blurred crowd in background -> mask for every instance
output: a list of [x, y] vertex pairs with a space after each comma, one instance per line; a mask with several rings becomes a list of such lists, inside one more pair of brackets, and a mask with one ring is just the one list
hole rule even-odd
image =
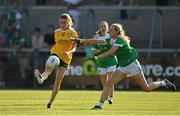
[[[32, 31], [27, 33], [23, 33], [23, 25], [22, 21], [25, 20], [23, 15], [28, 15], [28, 13], [27, 9], [24, 8], [29, 5], [40, 6], [66, 6], [67, 8], [67, 12], [73, 17], [74, 23], [74, 27], [78, 32], [78, 26], [79, 22], [78, 17], [79, 19], [80, 11], [77, 9], [81, 6], [86, 5], [108, 5], [117, 5], [128, 6], [132, 5], [131, 2], [133, 2], [133, 5], [147, 5], [152, 6], [150, 5], [167, 6], [178, 5], [178, 0], [151, 0], [147, 2], [143, 2], [143, 0], [91, 0], [87, 1], [83, 0], [31, 0], [27, 1], [19, 0], [1, 0], [0, 5], [4, 7], [5, 10], [10, 9], [6, 12], [0, 11], [0, 46], [3, 47], [13, 47], [11, 48], [26, 46], [36, 48], [44, 48], [42, 47], [48, 48], [54, 44], [53, 37], [53, 32], [56, 27], [52, 24], [47, 24], [47, 30], [46, 32], [42, 32], [40, 27], [34, 27], [34, 31], [33, 29]], [[40, 43], [38, 45], [34, 44], [36, 43]]]

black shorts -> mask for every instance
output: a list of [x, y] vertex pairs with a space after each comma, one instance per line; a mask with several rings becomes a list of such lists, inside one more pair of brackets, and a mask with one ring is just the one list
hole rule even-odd
[[63, 60], [59, 58], [58, 56], [59, 55], [53, 54], [50, 55], [52, 56], [53, 55], [57, 56], [59, 59], [60, 61], [59, 67], [65, 67], [67, 69], [68, 68], [68, 64], [63, 61]]

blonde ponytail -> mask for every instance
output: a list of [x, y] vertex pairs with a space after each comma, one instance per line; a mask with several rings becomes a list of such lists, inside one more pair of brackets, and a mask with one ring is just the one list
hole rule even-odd
[[118, 35], [129, 44], [128, 45], [130, 44], [130, 38], [127, 36], [126, 35], [124, 30], [121, 24], [117, 23], [115, 23], [111, 25], [115, 26], [115, 30], [118, 31]]

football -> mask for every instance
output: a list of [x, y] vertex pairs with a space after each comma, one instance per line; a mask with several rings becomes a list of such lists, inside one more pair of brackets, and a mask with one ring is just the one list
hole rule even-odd
[[49, 67], [54, 68], [60, 64], [60, 61], [58, 57], [54, 55], [50, 56], [49, 56], [48, 60], [46, 61], [48, 62], [46, 62]]

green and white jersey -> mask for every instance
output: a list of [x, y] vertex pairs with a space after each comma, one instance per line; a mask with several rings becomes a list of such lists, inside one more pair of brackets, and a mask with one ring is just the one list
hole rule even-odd
[[[111, 41], [113, 41], [109, 36], [106, 36], [102, 37], [97, 37], [97, 39], [105, 40], [107, 42], [103, 44], [98, 44], [94, 45], [92, 50], [97, 50], [101, 51], [99, 52], [96, 54], [95, 54], [96, 56], [102, 54], [106, 52], [110, 49], [111, 49], [112, 45], [111, 43], [114, 43]], [[115, 55], [112, 55], [105, 58], [99, 59], [97, 59], [96, 62], [98, 68], [106, 68], [112, 66], [117, 65], [118, 61], [117, 63], [117, 59]]]
[[[7, 16], [9, 25], [10, 26], [14, 25], [16, 22], [16, 20], [19, 20], [23, 18], [23, 16], [20, 12], [19, 10], [11, 10], [13, 11], [9, 12]], [[20, 29], [21, 27], [21, 26], [20, 22], [18, 22], [15, 27], [16, 29]]]
[[132, 47], [129, 45], [128, 44], [125, 40], [122, 39], [124, 38], [119, 37], [114, 41], [114, 45], [112, 46], [118, 46], [119, 48], [115, 53], [118, 60], [118, 62], [119, 66], [124, 67], [130, 64], [134, 61], [139, 58], [137, 51]]

